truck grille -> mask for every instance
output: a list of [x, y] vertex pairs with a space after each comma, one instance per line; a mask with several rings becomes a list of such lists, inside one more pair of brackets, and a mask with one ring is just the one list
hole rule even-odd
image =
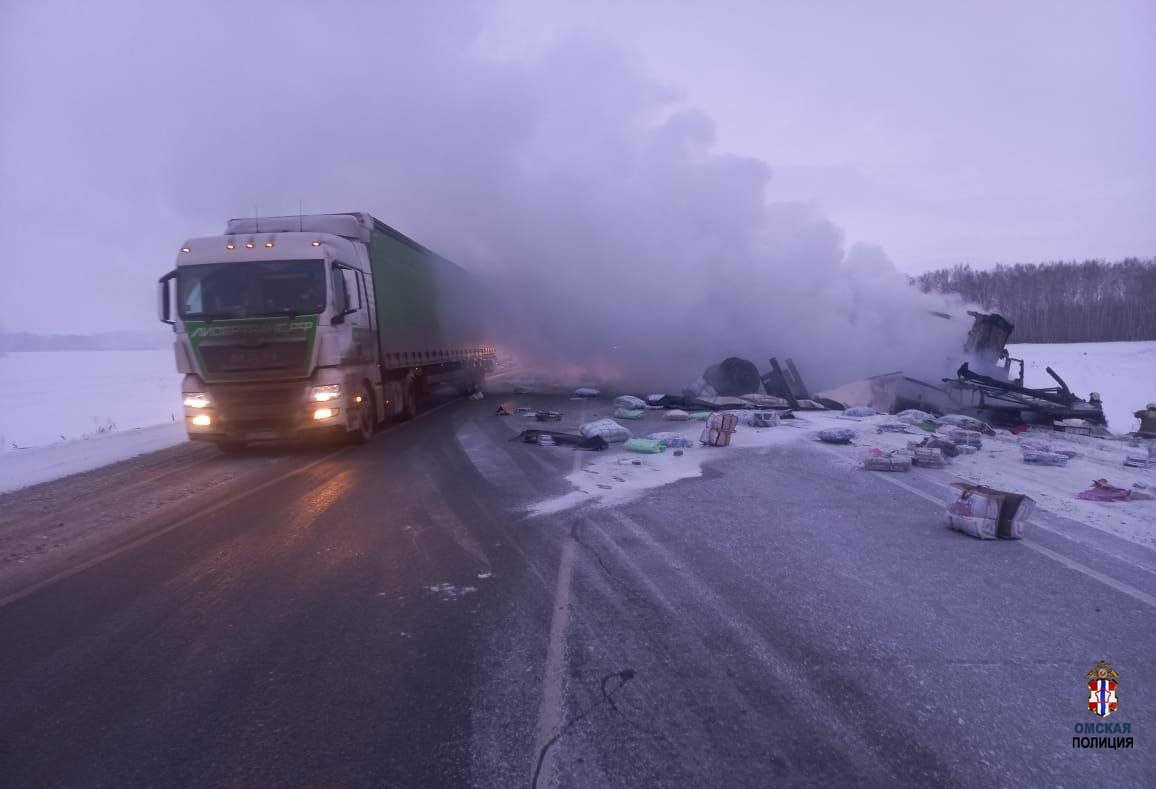
[[305, 406], [305, 381], [285, 384], [255, 384], [217, 385], [211, 387], [210, 395], [223, 422], [231, 427], [243, 427], [247, 429], [263, 429], [294, 424]]
[[199, 349], [207, 373], [225, 373], [249, 371], [267, 371], [303, 368], [307, 366], [307, 343], [303, 340], [267, 342], [257, 346], [248, 346], [234, 343], [226, 344], [202, 344]]

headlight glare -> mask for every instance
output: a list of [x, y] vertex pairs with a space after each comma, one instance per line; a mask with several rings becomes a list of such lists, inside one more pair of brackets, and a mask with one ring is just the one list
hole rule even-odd
[[206, 393], [186, 393], [183, 397], [183, 404], [187, 407], [197, 409], [201, 409], [211, 406], [211, 401]]
[[328, 402], [337, 399], [341, 394], [341, 387], [338, 383], [331, 385], [323, 385], [311, 387], [310, 399], [315, 402]]

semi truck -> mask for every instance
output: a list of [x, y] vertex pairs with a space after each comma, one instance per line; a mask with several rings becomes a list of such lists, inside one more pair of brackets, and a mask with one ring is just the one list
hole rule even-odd
[[185, 423], [190, 440], [211, 442], [228, 454], [253, 443], [329, 435], [354, 443], [366, 443], [385, 420], [411, 418], [433, 385], [446, 384], [465, 394], [478, 390], [494, 366], [495, 348], [488, 340], [482, 293], [469, 273], [371, 215], [361, 212], [230, 219], [223, 235], [188, 239], [178, 250], [175, 268], [158, 280], [159, 318], [173, 328], [177, 371], [184, 375], [181, 389]]

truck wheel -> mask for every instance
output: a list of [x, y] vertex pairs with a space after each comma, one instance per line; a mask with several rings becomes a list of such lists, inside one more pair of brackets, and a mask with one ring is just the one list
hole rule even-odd
[[368, 390], [362, 389], [360, 393], [362, 400], [358, 409], [357, 428], [347, 434], [348, 441], [353, 444], [364, 444], [372, 439], [376, 417], [375, 405]]
[[403, 400], [399, 415], [398, 417], [400, 421], [408, 421], [414, 418], [417, 413], [417, 395], [418, 389], [415, 381], [411, 379], [405, 382], [402, 387], [403, 395]]
[[219, 441], [215, 442], [217, 449], [223, 454], [231, 456], [241, 454], [247, 447], [247, 443], [240, 441], [227, 441]]

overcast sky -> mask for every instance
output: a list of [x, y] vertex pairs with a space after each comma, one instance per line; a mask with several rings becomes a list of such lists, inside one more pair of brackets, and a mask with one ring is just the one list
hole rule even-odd
[[[544, 172], [568, 159], [612, 171], [613, 160], [592, 154], [590, 126], [605, 137], [608, 151], [638, 150], [623, 131], [676, 118], [678, 144], [693, 142], [688, 158], [731, 153], [745, 158], [710, 160], [729, 173], [726, 190], [700, 193], [705, 202], [743, 196], [774, 204], [801, 203], [842, 229], [832, 244], [878, 244], [899, 270], [914, 272], [943, 264], [1156, 255], [1156, 4], [1149, 2], [726, 2], [714, 3], [509, 0], [499, 3], [303, 3], [24, 2], [0, 0], [0, 242], [5, 249], [0, 321], [12, 330], [75, 331], [147, 327], [152, 319], [152, 282], [171, 267], [176, 248], [188, 236], [219, 232], [228, 216], [260, 212], [367, 209], [456, 257], [477, 265], [528, 246], [494, 225], [517, 223], [525, 171]], [[533, 248], [540, 255], [550, 239], [535, 238]]]

